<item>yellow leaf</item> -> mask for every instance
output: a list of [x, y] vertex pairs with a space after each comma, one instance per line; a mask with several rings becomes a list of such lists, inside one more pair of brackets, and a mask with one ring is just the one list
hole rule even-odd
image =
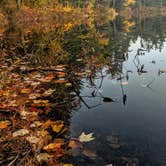
[[99, 38], [99, 40], [98, 40], [100, 45], [104, 45], [104, 46], [108, 45], [109, 39], [107, 38]]
[[70, 83], [66, 83], [65, 86], [70, 87], [73, 85]]
[[73, 166], [73, 164], [63, 164], [63, 166]]
[[64, 122], [62, 121], [56, 121], [52, 126], [53, 131], [57, 132], [57, 133], [61, 131], [64, 126]]

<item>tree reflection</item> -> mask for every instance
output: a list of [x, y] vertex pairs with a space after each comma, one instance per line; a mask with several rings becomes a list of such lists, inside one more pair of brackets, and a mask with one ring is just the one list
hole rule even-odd
[[[38, 156], [46, 152], [48, 158], [41, 163], [49, 165], [64, 164], [73, 154], [68, 152], [76, 145], [76, 141], [71, 145], [70, 127], [72, 110], [79, 110], [84, 105], [89, 109], [97, 107], [105, 102], [117, 102], [112, 96], [107, 96], [103, 95], [102, 91], [104, 79], [109, 75], [111, 79], [116, 79], [120, 84], [122, 95], [122, 102], [125, 106], [127, 102], [127, 94], [124, 89], [122, 80], [129, 81], [129, 73], [133, 72], [128, 70], [123, 74], [123, 62], [129, 59], [129, 47], [131, 42], [141, 38], [141, 48], [138, 48], [136, 55], [133, 61], [137, 69], [139, 75], [146, 72], [145, 65], [141, 63], [139, 57], [142, 55], [146, 56], [146, 52], [154, 48], [162, 50], [166, 35], [165, 18], [151, 18], [141, 19], [136, 18], [126, 20], [119, 16], [115, 21], [115, 11], [112, 9], [101, 7], [98, 4], [95, 11], [95, 3], [91, 2], [83, 3], [77, 2], [73, 6], [66, 2], [52, 4], [59, 7], [54, 9], [48, 5], [45, 11], [40, 10], [41, 4], [33, 9], [32, 4], [37, 4], [37, 1], [28, 2], [24, 0], [24, 5], [19, 12], [16, 9], [16, 3], [9, 1], [9, 9], [6, 8], [7, 1], [3, 1], [4, 8], [0, 11], [4, 13], [3, 17], [7, 19], [6, 24], [0, 27], [0, 38], [1, 42], [0, 47], [1, 59], [0, 76], [1, 80], [0, 85], [0, 97], [1, 101], [0, 108], [2, 133], [0, 138], [1, 150], [0, 164], [11, 164], [17, 161], [18, 165], [25, 165], [27, 161], [29, 165], [39, 164]], [[12, 136], [16, 132], [21, 129], [26, 129], [31, 133], [27, 136], [23, 134], [21, 138]], [[87, 99], [94, 99], [98, 103], [90, 105]], [[88, 88], [88, 94], [83, 95], [82, 91], [85, 86]], [[12, 145], [16, 145], [20, 142], [19, 146], [24, 146], [26, 149], [18, 149]], [[149, 89], [154, 80], [146, 85]], [[10, 149], [6, 149], [7, 143], [10, 144]], [[110, 15], [99, 14], [103, 11]], [[78, 6], [84, 6], [82, 9]], [[23, 158], [22, 162], [19, 158]], [[37, 142], [32, 142], [37, 139]], [[7, 160], [7, 154], [9, 159]]]

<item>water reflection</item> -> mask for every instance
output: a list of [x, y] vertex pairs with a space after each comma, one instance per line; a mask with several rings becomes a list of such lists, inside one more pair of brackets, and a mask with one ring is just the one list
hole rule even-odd
[[[9, 27], [2, 32], [0, 50], [1, 54], [1, 65], [0, 70], [1, 86], [0, 97], [1, 101], [0, 108], [1, 121], [0, 125], [1, 131], [0, 143], [2, 147], [0, 151], [0, 164], [4, 165], [16, 163], [24, 166], [26, 162], [30, 165], [36, 165], [40, 164], [47, 165], [70, 163], [74, 165], [105, 165], [109, 164], [118, 165], [161, 165], [166, 161], [161, 159], [166, 149], [164, 145], [165, 131], [163, 127], [165, 120], [165, 111], [164, 113], [165, 102], [164, 98], [165, 94], [164, 82], [165, 66], [163, 55], [165, 51], [164, 45], [166, 30], [165, 18], [161, 17], [142, 19], [125, 20], [119, 17], [111, 22], [109, 18], [90, 17], [79, 19], [65, 16], [64, 22], [56, 22], [48, 28], [49, 22], [43, 22], [45, 16], [41, 17], [37, 16], [39, 22], [32, 22], [34, 18], [28, 18], [29, 22], [18, 22], [16, 15], [11, 15], [12, 19], [8, 20]], [[82, 132], [89, 133], [93, 132], [95, 139], [90, 142], [86, 141], [83, 143], [78, 139]], [[34, 12], [28, 9], [24, 9], [23, 18], [27, 17], [26, 12]], [[51, 23], [53, 18], [50, 16]], [[74, 19], [78, 19], [77, 23]]]

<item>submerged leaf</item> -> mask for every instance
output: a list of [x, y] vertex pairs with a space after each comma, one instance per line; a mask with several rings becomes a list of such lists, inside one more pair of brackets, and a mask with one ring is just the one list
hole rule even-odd
[[86, 148], [83, 152], [83, 154], [93, 160], [95, 160], [97, 156], [96, 153], [93, 152], [87, 149]]
[[83, 147], [82, 143], [78, 140], [74, 139], [71, 139], [69, 142], [68, 147], [72, 148], [73, 149], [79, 148], [82, 149]]

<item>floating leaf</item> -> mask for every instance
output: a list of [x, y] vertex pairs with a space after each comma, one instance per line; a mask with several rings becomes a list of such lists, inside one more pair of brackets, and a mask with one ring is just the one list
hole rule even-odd
[[53, 131], [57, 132], [57, 133], [61, 131], [64, 126], [64, 122], [62, 121], [56, 121], [52, 126]]
[[7, 120], [5, 121], [0, 121], [0, 129], [3, 129], [8, 127], [11, 123], [11, 122]]
[[89, 142], [95, 139], [92, 135], [93, 135], [93, 133], [85, 134], [83, 131], [79, 137], [79, 141], [82, 142]]

